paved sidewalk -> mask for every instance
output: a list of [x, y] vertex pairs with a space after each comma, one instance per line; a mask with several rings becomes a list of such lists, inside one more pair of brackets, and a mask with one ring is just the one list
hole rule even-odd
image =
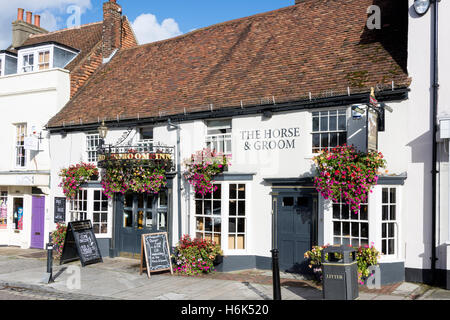
[[[104, 258], [104, 262], [82, 268], [79, 262], [75, 262], [60, 266], [56, 262], [52, 271], [56, 282], [49, 284], [42, 284], [42, 280], [46, 269], [45, 251], [32, 249], [26, 250], [14, 248], [0, 247], [0, 287], [11, 288], [23, 288], [28, 290], [30, 296], [39, 299], [73, 299], [77, 300], [116, 299], [151, 300], [271, 300], [273, 295], [271, 271], [251, 270], [229, 273], [216, 273], [199, 277], [173, 276], [168, 273], [152, 274], [150, 280], [145, 273], [139, 276], [139, 260], [123, 258]], [[360, 287], [360, 300], [383, 300], [450, 299], [450, 291], [409, 283], [402, 283], [375, 290]], [[288, 274], [281, 274], [282, 300], [322, 300], [322, 292], [320, 287], [298, 275]]]

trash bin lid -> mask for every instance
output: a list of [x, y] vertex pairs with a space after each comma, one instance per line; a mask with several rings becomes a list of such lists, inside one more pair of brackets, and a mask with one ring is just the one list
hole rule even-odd
[[326, 253], [348, 253], [355, 252], [358, 250], [348, 245], [333, 245], [325, 248], [324, 248], [323, 252]]

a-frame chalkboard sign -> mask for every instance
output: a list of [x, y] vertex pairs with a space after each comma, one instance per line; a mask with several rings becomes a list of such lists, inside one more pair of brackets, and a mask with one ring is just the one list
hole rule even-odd
[[168, 243], [168, 237], [166, 232], [161, 233], [145, 234], [141, 236], [141, 250], [140, 273], [141, 276], [145, 269], [149, 278], [151, 277], [151, 272], [168, 271], [169, 269], [172, 275], [173, 275], [172, 265], [170, 251]]
[[61, 264], [73, 261], [80, 260], [82, 266], [84, 266], [96, 263], [103, 262], [96, 238], [92, 228], [92, 224], [90, 220], [86, 220], [82, 221], [70, 222], [68, 224], [63, 250], [60, 261]]

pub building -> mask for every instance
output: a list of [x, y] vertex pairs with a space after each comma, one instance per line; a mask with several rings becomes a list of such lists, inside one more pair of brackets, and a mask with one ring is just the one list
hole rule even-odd
[[[433, 274], [447, 280], [449, 271], [448, 186], [448, 149], [438, 140], [439, 163], [437, 238], [432, 246], [432, 194], [431, 189], [432, 147], [429, 66], [428, 44], [432, 17], [431, 12], [420, 17], [411, 9], [414, 1], [332, 0], [305, 0], [284, 8], [203, 28], [171, 39], [138, 46], [117, 52], [48, 124], [52, 154], [51, 190], [54, 197], [64, 197], [57, 172], [82, 161], [98, 165], [103, 173], [112, 165], [121, 169], [141, 163], [150, 166], [161, 159], [165, 160], [167, 185], [156, 194], [127, 191], [116, 193], [109, 199], [104, 193], [101, 179], [85, 183], [75, 198], [67, 200], [66, 222], [84, 219], [91, 219], [103, 256], [140, 256], [140, 234], [167, 231], [172, 248], [183, 235], [211, 239], [221, 244], [225, 257], [218, 271], [271, 268], [271, 248], [280, 249], [280, 270], [304, 273], [310, 272], [303, 254], [314, 245], [339, 244], [358, 246], [373, 245], [380, 251], [381, 284], [405, 281], [427, 282]], [[369, 197], [356, 215], [347, 204], [325, 200], [314, 187], [315, 166], [312, 158], [323, 150], [344, 144], [353, 145], [363, 152], [370, 146], [383, 153], [387, 163]], [[184, 160], [205, 147], [231, 156], [230, 165], [213, 179], [217, 189], [212, 194], [198, 195], [186, 180]], [[373, 4], [381, 7], [382, 29], [370, 28], [368, 10]], [[380, 113], [374, 129], [368, 108], [371, 92]], [[450, 85], [446, 74], [441, 77], [441, 88]], [[448, 90], [442, 90], [440, 101], [449, 101]], [[440, 3], [441, 10], [450, 13], [450, 4]], [[437, 253], [437, 263], [432, 264], [433, 251]], [[440, 50], [450, 49], [445, 41]]]

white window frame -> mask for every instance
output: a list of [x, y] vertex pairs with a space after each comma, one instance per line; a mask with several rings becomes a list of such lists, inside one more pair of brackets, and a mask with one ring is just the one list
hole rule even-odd
[[[28, 152], [25, 148], [25, 138], [27, 137], [28, 133], [28, 124], [24, 122], [25, 123], [15, 123], [14, 126], [14, 142], [13, 163], [13, 167], [17, 169], [23, 169], [27, 167], [28, 163]], [[18, 164], [18, 148], [23, 148], [24, 156], [23, 154], [24, 160], [24, 165], [22, 166]], [[19, 127], [24, 127], [23, 145], [19, 145], [18, 135], [17, 131]]]
[[[17, 73], [23, 74], [24, 73], [37, 72], [42, 71], [49, 70], [54, 68], [54, 48], [58, 48], [74, 54], [74, 57], [68, 62], [67, 62], [66, 66], [72, 62], [77, 56], [78, 52], [69, 49], [64, 47], [59, 46], [55, 44], [49, 44], [51, 45], [46, 45], [38, 47], [26, 48], [20, 50], [17, 57], [18, 61], [17, 66]], [[39, 70], [39, 53], [45, 52], [49, 50], [49, 69]], [[24, 56], [29, 55], [34, 55], [33, 62], [33, 70], [25, 72], [24, 69]]]
[[[372, 190], [373, 192], [369, 194], [368, 203], [369, 239], [369, 246], [374, 245], [377, 250], [381, 253], [382, 247], [382, 188], [397, 188], [396, 195], [397, 199], [396, 208], [396, 216], [397, 228], [396, 232], [397, 242], [396, 246], [399, 250], [393, 255], [381, 255], [379, 261], [381, 263], [394, 262], [401, 262], [405, 261], [404, 254], [404, 244], [402, 241], [402, 226], [403, 218], [402, 209], [403, 187], [400, 185], [384, 185], [376, 185]], [[332, 201], [321, 198], [323, 213], [321, 217], [323, 220], [323, 244], [333, 244], [333, 222]]]
[[[224, 255], [233, 255], [237, 256], [242, 255], [246, 255], [250, 252], [252, 252], [251, 241], [252, 234], [251, 230], [252, 216], [250, 211], [251, 207], [251, 183], [248, 181], [217, 181], [213, 184], [221, 184], [221, 199], [222, 203], [221, 208], [221, 219], [222, 223], [221, 228], [221, 247]], [[230, 216], [229, 213], [229, 186], [232, 184], [241, 184], [245, 185], [246, 192], [245, 199], [245, 236], [244, 249], [231, 249], [228, 247], [229, 221]], [[191, 212], [193, 213], [190, 217], [190, 223], [191, 237], [195, 238], [197, 233], [196, 222], [196, 211], [195, 202], [196, 196], [192, 193], [193, 200], [191, 203]]]
[[[51, 69], [53, 63], [51, 62], [53, 61], [52, 56], [52, 51], [54, 50], [46, 49], [41, 49], [36, 52], [36, 56], [38, 60], [36, 62], [36, 71], [40, 71], [47, 70]], [[41, 53], [44, 53], [44, 55], [47, 51], [49, 55], [48, 54], [49, 59], [48, 63], [40, 63], [39, 61], [39, 57]], [[44, 69], [40, 69], [41, 65], [45, 65], [43, 64], [47, 64], [49, 65], [48, 68]]]
[[[399, 226], [398, 221], [398, 215], [397, 208], [398, 210], [397, 195], [397, 188], [393, 187], [382, 187], [382, 196], [385, 189], [388, 193], [387, 202], [384, 202], [384, 199], [382, 199], [381, 208], [382, 206], [381, 227], [382, 231], [381, 240], [381, 245], [380, 249], [382, 252], [383, 246], [383, 241], [386, 241], [386, 250], [388, 253], [391, 248], [388, 240], [393, 240], [394, 254], [384, 253], [387, 256], [396, 256], [398, 249], [398, 230]], [[393, 225], [393, 231], [394, 235], [389, 237], [389, 230], [388, 225]], [[395, 206], [395, 219], [391, 219], [391, 208]], [[387, 220], [383, 220], [383, 214], [384, 208], [387, 208]], [[391, 190], [395, 190], [395, 202], [392, 202], [391, 195]], [[385, 226], [386, 228], [385, 233], [386, 231], [385, 237], [383, 237], [383, 230]]]
[[[232, 149], [233, 145], [232, 140], [232, 119], [224, 119], [222, 120], [218, 120], [208, 121], [205, 123], [206, 125], [205, 141], [206, 147], [221, 153], [228, 155], [232, 154]], [[229, 132], [220, 134], [208, 134], [210, 129], [220, 130], [222, 129], [229, 130]], [[219, 150], [211, 148], [211, 145], [215, 145], [213, 144], [217, 144]], [[214, 123], [219, 123], [221, 122], [229, 122], [229, 124], [217, 125]], [[229, 150], [225, 150], [228, 140], [230, 145]], [[223, 150], [218, 146], [223, 145]]]
[[[77, 210], [77, 212], [86, 212], [86, 219], [91, 221], [94, 225], [94, 192], [97, 191], [102, 192], [102, 188], [81, 188], [80, 192], [86, 191], [86, 199], [87, 209], [86, 211], [82, 210]], [[95, 233], [96, 238], [112, 238], [113, 219], [112, 212], [113, 214], [112, 205], [112, 200], [110, 199], [108, 200], [107, 219], [107, 233]], [[66, 206], [68, 209], [68, 213], [66, 216], [66, 223], [71, 222], [72, 211], [74, 211], [72, 208], [72, 201], [75, 201], [70, 199], [66, 199]]]
[[[87, 133], [86, 136], [86, 158], [87, 162], [95, 164], [98, 162], [98, 146], [100, 145], [100, 141], [101, 139], [99, 133]], [[97, 141], [98, 145], [96, 146], [90, 143], [93, 141]], [[93, 157], [92, 154], [96, 154]]]
[[[311, 111], [311, 153], [314, 155], [321, 151], [327, 149], [333, 148], [336, 146], [330, 147], [330, 134], [337, 132], [338, 136], [337, 146], [339, 146], [339, 136], [345, 132], [346, 137], [345, 142], [346, 144], [348, 140], [348, 115], [347, 108], [332, 108], [334, 109], [321, 110], [317, 110]], [[330, 130], [330, 112], [335, 112], [333, 111], [337, 111], [336, 130]], [[321, 123], [320, 119], [322, 118], [322, 113], [326, 112], [328, 117], [327, 125], [328, 129], [326, 130], [320, 130]], [[339, 118], [340, 112], [345, 113], [345, 130], [339, 130]], [[321, 134], [328, 134], [328, 147], [322, 147], [321, 140]], [[314, 132], [314, 118], [317, 118], [314, 113], [319, 113], [319, 130]], [[316, 135], [319, 134], [319, 148], [314, 148], [314, 135]]]

